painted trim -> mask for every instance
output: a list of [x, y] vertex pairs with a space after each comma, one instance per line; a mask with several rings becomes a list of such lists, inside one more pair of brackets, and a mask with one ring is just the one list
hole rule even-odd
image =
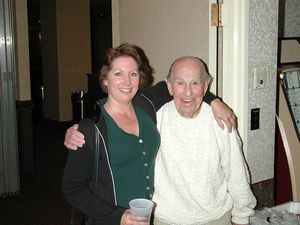
[[210, 87], [210, 91], [216, 94], [217, 86], [217, 62], [217, 27], [211, 26], [211, 4], [216, 3], [217, 3], [217, 0], [209, 0], [209, 20], [208, 18], [209, 26], [209, 57], [208, 68], [210, 73], [213, 77], [213, 81]]
[[248, 122], [248, 45], [249, 23], [249, 0], [225, 0], [222, 8], [223, 14], [222, 13], [223, 31], [223, 99], [234, 111], [238, 118], [238, 130], [243, 142], [243, 148], [246, 159], [247, 157], [247, 144]]

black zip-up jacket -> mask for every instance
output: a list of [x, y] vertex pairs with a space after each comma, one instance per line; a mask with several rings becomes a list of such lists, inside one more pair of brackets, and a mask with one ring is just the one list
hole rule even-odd
[[[80, 149], [76, 151], [70, 151], [68, 157], [64, 173], [62, 188], [65, 199], [74, 207], [76, 208], [84, 214], [93, 217], [93, 225], [120, 225], [121, 218], [126, 208], [116, 206], [115, 191], [112, 173], [107, 152], [107, 130], [105, 121], [103, 118], [99, 108], [98, 109], [93, 119], [84, 119], [79, 122], [79, 131], [85, 135], [86, 144]], [[169, 94], [165, 82], [160, 82], [154, 86], [145, 89], [133, 98], [133, 104], [140, 106], [144, 111], [148, 113], [156, 124], [156, 112], [166, 103], [173, 99]], [[87, 184], [91, 179], [94, 162], [95, 136], [95, 124], [100, 132], [100, 148], [99, 169], [99, 173], [97, 185], [97, 194], [93, 193]], [[204, 99], [209, 104], [215, 97], [212, 93], [207, 93]]]

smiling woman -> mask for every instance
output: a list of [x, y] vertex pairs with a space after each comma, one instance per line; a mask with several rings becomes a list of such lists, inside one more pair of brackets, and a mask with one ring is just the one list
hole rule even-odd
[[[99, 80], [103, 90], [107, 92], [108, 97], [99, 101], [98, 116], [96, 120], [84, 119], [79, 122], [79, 129], [86, 138], [86, 144], [82, 147], [83, 151], [70, 151], [65, 169], [63, 181], [63, 190], [66, 200], [74, 207], [78, 209], [84, 214], [92, 218], [92, 224], [132, 224], [136, 222], [145, 222], [146, 218], [133, 216], [128, 208], [129, 201], [136, 198], [143, 198], [150, 199], [154, 191], [154, 164], [160, 141], [158, 132], [153, 119], [154, 109], [150, 106], [152, 113], [146, 113], [150, 101], [145, 98], [136, 94], [141, 87], [153, 79], [151, 67], [144, 61], [140, 54], [140, 48], [130, 44], [123, 44], [115, 48], [108, 48], [100, 74]], [[96, 134], [102, 138], [98, 146], [100, 151], [99, 166], [99, 174], [98, 189], [92, 191], [88, 185], [93, 168], [95, 142], [95, 126], [97, 130]], [[141, 101], [131, 101], [134, 97]]]
[[101, 73], [101, 77], [103, 77], [102, 86], [106, 87], [109, 97], [113, 89], [115, 88], [122, 92], [123, 93], [132, 93], [133, 94], [129, 100], [133, 99], [132, 98], [136, 93], [138, 89], [139, 85], [139, 75], [138, 66], [136, 62], [132, 57], [126, 56], [122, 56], [113, 60], [113, 61], [110, 66], [110, 69], [107, 74], [102, 72]]
[[[108, 95], [107, 101], [104, 106], [105, 109], [108, 113], [115, 121], [119, 127], [128, 133], [138, 136], [139, 132], [138, 128], [137, 119], [132, 107], [131, 100], [134, 97], [138, 90], [139, 84], [139, 76], [138, 67], [136, 62], [133, 58], [126, 56], [122, 56], [115, 59], [111, 64], [111, 68], [103, 80], [102, 86], [106, 87]], [[124, 111], [124, 108], [132, 109], [129, 111]]]
[[107, 56], [104, 60], [103, 65], [101, 69], [100, 76], [99, 75], [100, 84], [104, 91], [107, 91], [106, 85], [103, 85], [103, 81], [108, 73], [111, 69], [112, 61], [116, 58], [121, 56], [125, 56], [130, 57], [136, 61], [138, 67], [138, 71], [141, 79], [140, 78], [139, 88], [144, 88], [152, 85], [154, 78], [153, 76], [154, 70], [150, 64], [148, 59], [143, 49], [138, 46], [126, 43], [119, 45], [119, 47], [115, 49], [111, 48], [107, 50]]

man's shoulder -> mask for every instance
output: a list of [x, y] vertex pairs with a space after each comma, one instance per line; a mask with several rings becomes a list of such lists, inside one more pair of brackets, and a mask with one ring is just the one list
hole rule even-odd
[[168, 113], [174, 110], [175, 108], [176, 110], [176, 108], [174, 100], [171, 100], [171, 101], [165, 104], [157, 111], [157, 115], [165, 113]]
[[206, 117], [208, 119], [212, 119], [214, 118], [213, 115], [212, 109], [210, 105], [205, 102], [202, 102], [201, 106], [200, 113], [199, 115], [203, 117]]

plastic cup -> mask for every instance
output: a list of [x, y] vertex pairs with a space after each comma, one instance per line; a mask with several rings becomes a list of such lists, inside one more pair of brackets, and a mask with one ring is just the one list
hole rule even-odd
[[147, 222], [150, 222], [151, 217], [152, 209], [154, 205], [154, 204], [151, 200], [140, 198], [136, 199], [134, 199], [129, 202], [129, 204], [132, 214], [136, 216], [142, 216], [147, 218]]

